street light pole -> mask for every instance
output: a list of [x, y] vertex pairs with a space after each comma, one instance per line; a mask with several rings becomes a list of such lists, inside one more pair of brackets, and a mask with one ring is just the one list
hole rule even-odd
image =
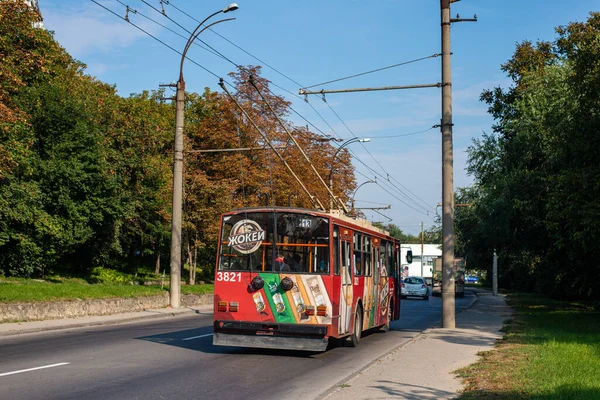
[[[333, 193], [333, 179], [334, 163], [337, 156], [342, 149], [348, 145], [352, 143], [359, 142], [361, 143], [370, 142], [370, 138], [352, 138], [342, 143], [336, 151], [333, 156], [331, 162], [331, 166], [328, 179], [330, 191]], [[333, 203], [334, 199], [332, 197], [330, 200], [330, 212], [333, 208]]]
[[202, 28], [203, 24], [212, 17], [220, 13], [225, 13], [236, 10], [239, 6], [235, 3], [233, 3], [223, 9], [212, 14], [202, 21], [191, 34], [184, 48], [180, 63], [179, 78], [177, 83], [176, 104], [176, 123], [174, 153], [173, 180], [172, 217], [172, 236], [170, 262], [170, 307], [179, 309], [180, 303], [181, 257], [182, 223], [183, 172], [183, 162], [184, 140], [183, 134], [184, 120], [185, 83], [183, 76], [183, 64], [190, 46], [199, 35], [206, 29], [215, 24], [233, 19], [226, 19], [215, 22]]

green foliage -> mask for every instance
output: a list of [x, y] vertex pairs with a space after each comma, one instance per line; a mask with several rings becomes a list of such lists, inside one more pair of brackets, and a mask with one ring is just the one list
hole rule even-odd
[[96, 267], [91, 270], [90, 276], [90, 282], [96, 284], [133, 284], [135, 278], [130, 274], [126, 274], [112, 269], [101, 267]]
[[[175, 113], [174, 104], [163, 104], [161, 91], [145, 92], [125, 98], [118, 96], [115, 88], [85, 74], [85, 66], [71, 57], [54, 39], [51, 32], [34, 27], [38, 17], [23, 1], [0, 1], [0, 173], [0, 275], [41, 278], [52, 274], [89, 276], [93, 265], [109, 266], [115, 271], [94, 270], [92, 276], [99, 281], [129, 281], [142, 270], [162, 270], [169, 263], [171, 227], [172, 159]], [[212, 280], [220, 214], [233, 208], [257, 205], [262, 194], [275, 193], [272, 204], [285, 205], [293, 197], [297, 207], [311, 207], [310, 202], [273, 154], [261, 150], [253, 152], [194, 153], [194, 150], [264, 146], [264, 141], [227, 96], [207, 90], [202, 94], [188, 93], [186, 106], [183, 246], [185, 263], [199, 266], [198, 279]], [[275, 144], [288, 144], [288, 137], [247, 82], [251, 73], [279, 117], [289, 116], [289, 102], [269, 93], [267, 80], [260, 76], [260, 67], [240, 67], [232, 76], [237, 86], [236, 96]], [[325, 138], [287, 122], [322, 177], [335, 167], [334, 181], [337, 194], [347, 200], [355, 183], [348, 152], [342, 152], [332, 165], [333, 146]], [[329, 196], [310, 170], [295, 146], [288, 146], [285, 156], [313, 194], [324, 200]]]
[[458, 200], [475, 204], [469, 209], [457, 211], [456, 216], [458, 242], [457, 251], [467, 258], [470, 266], [480, 263], [490, 269], [493, 249], [499, 253], [500, 286], [504, 287], [537, 291], [564, 297], [600, 298], [600, 290], [596, 284], [600, 279], [600, 248], [596, 245], [600, 239], [600, 167], [596, 160], [600, 157], [600, 95], [600, 13], [592, 13], [587, 23], [573, 23], [557, 29], [558, 37], [553, 43], [542, 42], [533, 45], [529, 41], [519, 44], [513, 58], [502, 67], [516, 84], [508, 90], [497, 88], [483, 92], [482, 99], [489, 104], [489, 111], [496, 120], [493, 133], [475, 141], [469, 150], [468, 170], [475, 179], [475, 186], [457, 193]]

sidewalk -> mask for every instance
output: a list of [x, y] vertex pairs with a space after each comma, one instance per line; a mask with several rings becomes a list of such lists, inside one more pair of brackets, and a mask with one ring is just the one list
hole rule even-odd
[[478, 361], [478, 352], [492, 349], [497, 339], [502, 337], [500, 330], [503, 326], [503, 321], [510, 316], [512, 310], [506, 305], [504, 295], [492, 296], [491, 292], [475, 289], [478, 295], [477, 301], [469, 308], [456, 314], [456, 329], [435, 328], [427, 330], [407, 345], [395, 350], [385, 357], [374, 361], [371, 365], [356, 375], [343, 382], [339, 383], [323, 398], [329, 400], [344, 400], [350, 398], [354, 400], [373, 399], [454, 399], [462, 388], [461, 382], [452, 372]]
[[94, 316], [48, 320], [26, 322], [6, 323], [0, 324], [0, 337], [28, 333], [32, 333], [50, 330], [56, 330], [92, 326], [111, 325], [130, 322], [166, 318], [170, 318], [185, 314], [202, 313], [212, 313], [214, 305], [210, 305], [201, 305], [190, 307], [184, 307], [176, 309], [170, 308], [164, 308], [141, 311], [99, 316]]

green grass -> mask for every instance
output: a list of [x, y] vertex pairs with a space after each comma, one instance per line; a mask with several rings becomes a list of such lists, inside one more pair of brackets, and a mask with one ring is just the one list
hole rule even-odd
[[[0, 278], [0, 303], [8, 303], [67, 300], [80, 299], [119, 298], [128, 298], [158, 295], [169, 290], [169, 282], [167, 281], [162, 289], [160, 285], [156, 286], [148, 286], [124, 284], [90, 284], [81, 279], [67, 279], [57, 278], [46, 280], [40, 280], [9, 278]], [[212, 293], [214, 289], [212, 284], [192, 285], [182, 285], [181, 294], [188, 294], [193, 293], [197, 294]]]
[[514, 294], [509, 297], [511, 306], [515, 311], [514, 317], [505, 324], [505, 336], [495, 350], [482, 353], [478, 363], [458, 371], [459, 375], [463, 378], [467, 389], [460, 399], [583, 399], [600, 399], [600, 327], [600, 313], [588, 305], [574, 302], [564, 302], [537, 297], [530, 295]]

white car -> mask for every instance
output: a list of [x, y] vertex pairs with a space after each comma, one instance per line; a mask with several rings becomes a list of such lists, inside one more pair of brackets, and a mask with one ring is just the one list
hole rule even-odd
[[428, 286], [422, 277], [409, 276], [403, 279], [401, 286], [401, 298], [405, 298], [408, 296], [414, 296], [421, 297], [425, 300], [428, 300], [429, 296], [429, 290]]

